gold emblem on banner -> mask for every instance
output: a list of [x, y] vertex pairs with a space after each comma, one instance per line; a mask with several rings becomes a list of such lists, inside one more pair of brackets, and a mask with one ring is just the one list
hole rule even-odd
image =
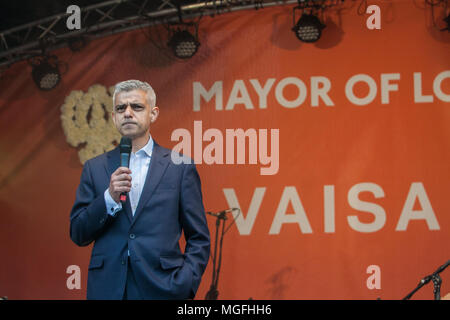
[[114, 148], [120, 140], [120, 134], [116, 129], [111, 118], [112, 107], [112, 94], [115, 87], [109, 87], [109, 93], [105, 86], [97, 84], [90, 87], [87, 93], [80, 91], [72, 91], [66, 98], [64, 103], [61, 107], [61, 121], [68, 145], [79, 149], [78, 153], [80, 161], [83, 165], [89, 159], [101, 154]]

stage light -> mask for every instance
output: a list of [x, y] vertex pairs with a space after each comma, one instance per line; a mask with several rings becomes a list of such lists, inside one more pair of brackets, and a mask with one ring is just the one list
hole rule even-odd
[[43, 57], [34, 58], [31, 62], [32, 68], [32, 77], [39, 89], [44, 90], [50, 90], [57, 86], [61, 79], [61, 76], [58, 65], [58, 60], [56, 56], [41, 56]]
[[450, 32], [450, 14], [444, 19], [443, 19], [447, 24], [447, 28], [442, 29], [441, 31], [446, 31]]
[[322, 24], [318, 17], [312, 14], [302, 14], [301, 18], [298, 21], [292, 29], [295, 33], [298, 39], [304, 42], [310, 43], [318, 41], [320, 39], [322, 30], [326, 25]]
[[169, 42], [168, 41], [168, 46], [172, 49], [175, 56], [182, 59], [186, 59], [190, 58], [195, 55], [197, 51], [200, 44], [195, 36], [191, 34], [188, 30], [176, 30], [173, 34]]

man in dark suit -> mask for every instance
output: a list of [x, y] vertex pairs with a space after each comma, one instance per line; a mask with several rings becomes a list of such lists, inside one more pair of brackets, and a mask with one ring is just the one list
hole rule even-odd
[[[172, 160], [172, 151], [159, 146], [152, 138], [149, 131], [150, 125], [158, 118], [159, 108], [155, 106], [156, 96], [149, 84], [136, 80], [129, 80], [117, 84], [114, 91], [112, 119], [119, 132], [133, 141], [129, 168], [120, 167], [120, 152], [118, 147], [111, 151], [89, 160], [84, 165], [74, 205], [70, 215], [70, 237], [78, 246], [86, 246], [94, 242], [89, 267], [87, 293], [87, 299], [190, 299], [194, 298], [209, 258], [210, 248], [210, 237], [202, 201], [201, 184], [195, 165], [187, 161], [176, 165]], [[184, 254], [180, 251], [179, 240], [183, 230], [186, 241]], [[119, 199], [122, 192], [127, 192], [127, 200], [122, 204]]]

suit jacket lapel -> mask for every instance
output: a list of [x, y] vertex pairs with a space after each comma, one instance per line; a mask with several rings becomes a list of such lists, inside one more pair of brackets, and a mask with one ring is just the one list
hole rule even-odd
[[[120, 152], [119, 147], [116, 147], [115, 149], [110, 152], [107, 153], [107, 166], [106, 170], [108, 175], [109, 180], [112, 174], [120, 165]], [[131, 224], [132, 220], [132, 211], [128, 195], [125, 204], [122, 204], [122, 209], [126, 214], [127, 218], [128, 218]]]
[[168, 157], [170, 152], [162, 148], [154, 141], [154, 145], [151, 158], [150, 164], [144, 185], [132, 223], [132, 226], [136, 221], [144, 206], [149, 200], [154, 192], [162, 177], [170, 162], [170, 157]]

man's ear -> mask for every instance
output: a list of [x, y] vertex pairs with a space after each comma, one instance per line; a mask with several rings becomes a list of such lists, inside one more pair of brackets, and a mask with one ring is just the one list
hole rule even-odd
[[116, 122], [114, 110], [112, 113], [111, 111], [111, 117], [113, 121], [114, 125], [116, 125]]
[[152, 108], [150, 116], [151, 122], [152, 123], [156, 121], [158, 117], [159, 113], [159, 108], [156, 106]]

